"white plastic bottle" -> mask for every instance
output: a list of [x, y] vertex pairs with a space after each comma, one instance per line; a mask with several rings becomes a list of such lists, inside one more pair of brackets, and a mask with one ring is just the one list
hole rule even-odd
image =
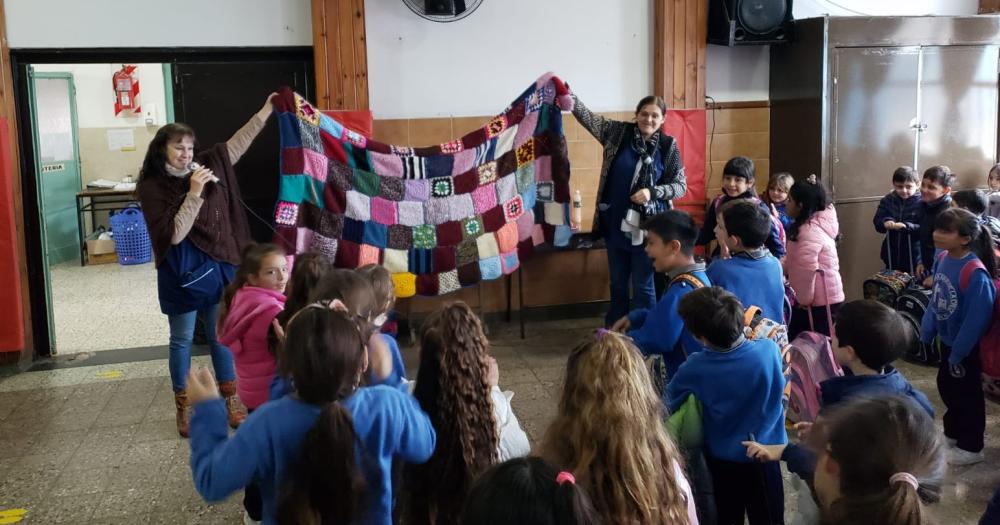
[[573, 230], [579, 230], [582, 223], [582, 198], [580, 190], [576, 190], [573, 197], [572, 208], [572, 224], [571, 226]]

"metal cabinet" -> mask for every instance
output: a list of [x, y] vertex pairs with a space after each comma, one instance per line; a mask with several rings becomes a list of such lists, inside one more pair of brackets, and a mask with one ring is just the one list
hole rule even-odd
[[862, 281], [882, 266], [877, 254], [882, 238], [874, 230], [872, 219], [879, 199], [891, 189], [891, 173], [901, 165], [911, 165], [921, 172], [932, 165], [945, 164], [958, 174], [957, 188], [983, 187], [987, 172], [997, 157], [998, 82], [1000, 75], [1000, 18], [990, 17], [945, 17], [821, 18], [796, 21], [796, 42], [771, 48], [771, 121], [770, 164], [773, 171], [789, 171], [799, 178], [816, 172], [832, 191], [841, 225], [840, 264], [848, 299], [860, 298]]

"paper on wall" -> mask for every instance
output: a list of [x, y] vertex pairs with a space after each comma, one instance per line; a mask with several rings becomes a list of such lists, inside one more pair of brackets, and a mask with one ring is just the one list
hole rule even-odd
[[108, 151], [135, 151], [135, 143], [134, 132], [132, 128], [115, 128], [107, 130]]

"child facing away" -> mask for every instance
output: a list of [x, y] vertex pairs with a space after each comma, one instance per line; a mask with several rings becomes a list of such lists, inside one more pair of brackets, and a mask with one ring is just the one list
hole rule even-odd
[[991, 325], [996, 290], [992, 279], [998, 274], [990, 233], [975, 215], [967, 211], [953, 208], [936, 215], [933, 236], [936, 248], [942, 251], [933, 268], [932, 297], [922, 320], [921, 339], [926, 344], [932, 344], [938, 336], [941, 357], [937, 378], [937, 386], [946, 410], [943, 419], [945, 436], [949, 443], [948, 462], [953, 465], [969, 465], [983, 461], [985, 422], [985, 402], [981, 379], [982, 367], [979, 354], [979, 341]]
[[876, 232], [885, 235], [881, 248], [880, 256], [887, 269], [914, 274], [920, 255], [920, 226], [924, 208], [921, 200], [920, 181], [915, 170], [908, 166], [901, 166], [894, 171], [892, 178], [893, 190], [881, 199], [873, 219]]
[[787, 172], [773, 173], [769, 180], [765, 194], [761, 199], [765, 203], [770, 207], [772, 215], [778, 219], [786, 231], [794, 220], [787, 214], [786, 210], [788, 193], [794, 182], [793, 176]]
[[234, 281], [226, 287], [220, 317], [219, 341], [228, 347], [233, 355], [237, 379], [236, 389], [244, 405], [251, 411], [257, 408], [268, 400], [268, 388], [275, 374], [276, 361], [268, 342], [268, 335], [273, 319], [283, 310], [286, 298], [284, 294], [288, 276], [285, 252], [275, 244], [254, 244], [244, 249], [241, 262]]
[[[821, 396], [821, 417], [850, 398], [891, 394], [909, 398], [933, 419], [934, 413], [933, 407], [927, 397], [908, 382], [891, 364], [902, 356], [913, 342], [911, 328], [898, 312], [877, 301], [869, 300], [857, 300], [845, 304], [837, 314], [832, 342], [833, 355], [844, 372], [844, 376], [827, 379], [819, 384]], [[748, 456], [764, 461], [786, 461], [789, 470], [812, 485], [816, 455], [806, 447], [794, 444], [765, 446], [755, 442], [746, 442]], [[795, 427], [807, 436], [812, 423], [800, 423]]]
[[988, 173], [987, 190], [988, 205], [987, 214], [992, 217], [1000, 218], [1000, 164], [995, 164]]
[[1000, 219], [986, 214], [988, 203], [988, 199], [986, 195], [982, 190], [976, 189], [969, 189], [952, 192], [952, 207], [960, 208], [970, 212], [977, 216], [990, 232], [993, 243], [995, 253], [1000, 252]]
[[541, 458], [534, 457], [512, 459], [491, 468], [478, 478], [471, 490], [460, 520], [461, 525], [507, 525], [511, 524], [540, 525], [597, 525], [601, 523], [585, 490], [577, 484], [572, 473], [559, 470]]
[[375, 296], [375, 306], [372, 312], [374, 319], [373, 323], [379, 331], [373, 336], [373, 340], [369, 345], [369, 362], [368, 385], [385, 384], [391, 386], [399, 386], [405, 383], [406, 379], [405, 368], [397, 341], [393, 336], [381, 331], [395, 303], [394, 287], [390, 273], [382, 266], [371, 264], [357, 270], [370, 281]]
[[499, 372], [495, 361], [489, 354], [489, 345], [478, 317], [464, 302], [455, 302], [443, 306], [425, 321], [420, 340], [420, 363], [412, 395], [428, 415], [437, 433], [438, 443], [432, 457], [424, 464], [406, 466], [403, 471], [404, 486], [402, 515], [406, 524], [457, 523], [468, 492], [477, 476], [498, 461], [527, 455], [530, 451], [530, 444], [510, 406], [509, 398], [498, 388]]
[[698, 519], [693, 494], [683, 471], [680, 453], [665, 429], [663, 407], [655, 392], [640, 353], [625, 335], [601, 329], [579, 343], [571, 352], [566, 365], [566, 374], [556, 416], [543, 437], [540, 455], [557, 467], [575, 473], [577, 483], [587, 490], [603, 524], [677, 525], [697, 525]]
[[781, 445], [787, 442], [782, 401], [785, 382], [780, 352], [776, 344], [769, 339], [749, 340], [744, 336], [743, 307], [734, 295], [718, 287], [709, 287], [694, 291], [681, 300], [677, 310], [692, 334], [706, 349], [692, 355], [680, 367], [667, 388], [671, 411], [675, 411], [692, 395], [703, 405], [704, 453], [713, 482], [719, 525], [743, 525], [745, 516], [751, 525], [781, 523], [784, 511], [784, 497], [780, 466], [776, 463], [759, 465], [747, 458], [742, 442], [748, 439], [772, 445]]
[[293, 378], [297, 394], [264, 404], [230, 437], [227, 432], [223, 402], [219, 400], [210, 373], [204, 368], [190, 374], [188, 387], [195, 405], [191, 426], [191, 466], [195, 488], [206, 501], [219, 501], [254, 480], [259, 484], [263, 500], [263, 523], [316, 523], [391, 524], [394, 489], [391, 469], [393, 461], [424, 462], [431, 456], [435, 446], [435, 430], [414, 399], [400, 390], [385, 386], [358, 388], [366, 363], [369, 323], [322, 304], [310, 304], [290, 319], [281, 362], [285, 372]]
[[655, 270], [667, 274], [668, 286], [652, 309], [636, 309], [613, 324], [612, 330], [627, 334], [645, 356], [656, 355], [662, 356], [666, 367], [666, 374], [668, 379], [684, 359], [684, 354], [700, 350], [699, 346], [685, 329], [683, 321], [676, 315], [677, 304], [683, 296], [695, 289], [712, 284], [705, 272], [705, 264], [695, 261], [693, 252], [697, 229], [692, 219], [687, 213], [677, 210], [669, 210], [651, 217], [643, 225], [646, 235], [645, 252], [653, 262]]
[[934, 166], [929, 168], [924, 172], [921, 184], [921, 196], [923, 207], [923, 217], [919, 228], [920, 240], [920, 255], [916, 269], [916, 275], [922, 279], [927, 278], [924, 282], [925, 288], [931, 285], [929, 272], [934, 264], [936, 251], [933, 236], [936, 216], [951, 207], [951, 195], [952, 187], [955, 181], [955, 176], [947, 166]]
[[837, 240], [839, 236], [839, 224], [836, 211], [821, 183], [808, 180], [800, 180], [795, 183], [790, 192], [788, 210], [794, 221], [788, 232], [788, 255], [785, 262], [785, 270], [790, 285], [795, 293], [797, 304], [793, 309], [788, 328], [790, 341], [806, 329], [828, 335], [832, 335], [832, 327], [828, 326], [827, 307], [834, 316], [845, 298], [839, 267]]
[[[771, 212], [769, 206], [758, 198], [754, 185], [755, 179], [755, 168], [752, 160], [746, 157], [739, 156], [730, 159], [723, 168], [722, 192], [710, 204], [705, 216], [705, 220], [696, 242], [696, 246], [705, 246], [715, 239], [715, 229], [718, 212], [722, 205], [734, 199], [744, 199], [749, 200], [762, 207], [767, 214]], [[770, 233], [765, 245], [775, 258], [782, 259], [785, 255], [785, 246], [777, 223], [773, 222]]]
[[780, 262], [763, 246], [771, 225], [771, 218], [758, 206], [746, 200], [734, 200], [722, 206], [716, 228], [717, 241], [729, 247], [730, 259], [715, 259], [705, 272], [712, 284], [733, 292], [743, 305], [760, 307], [763, 317], [783, 323], [785, 294], [783, 272]]
[[823, 423], [810, 433], [810, 440], [818, 454], [815, 478], [815, 491], [821, 510], [822, 523], [861, 525], [930, 525], [934, 523], [924, 505], [938, 502], [946, 469], [944, 449], [931, 418], [910, 399], [892, 395], [871, 398], [858, 398], [845, 403], [824, 416]]

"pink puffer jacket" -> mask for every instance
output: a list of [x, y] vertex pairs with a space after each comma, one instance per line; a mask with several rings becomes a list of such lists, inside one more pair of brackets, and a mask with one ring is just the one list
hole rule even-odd
[[278, 291], [246, 285], [237, 291], [234, 297], [223, 326], [219, 331], [219, 342], [228, 347], [233, 355], [237, 379], [237, 392], [244, 405], [254, 410], [268, 400], [269, 386], [275, 373], [276, 361], [268, 349], [268, 332], [272, 321], [279, 312], [284, 309], [285, 295]]
[[[843, 302], [845, 298], [839, 267], [839, 260], [835, 240], [839, 232], [839, 226], [836, 211], [832, 205], [824, 210], [815, 214], [800, 228], [796, 241], [788, 240], [785, 266], [789, 282], [796, 294], [797, 301], [803, 305], [819, 306]], [[823, 269], [825, 278], [820, 278], [817, 274], [816, 269]]]

